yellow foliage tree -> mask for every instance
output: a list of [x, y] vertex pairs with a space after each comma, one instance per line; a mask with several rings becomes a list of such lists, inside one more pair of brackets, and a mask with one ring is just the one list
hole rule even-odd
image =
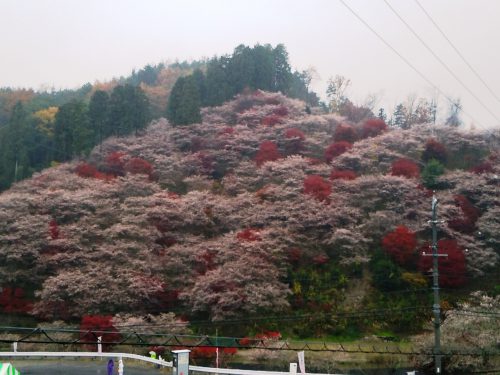
[[54, 130], [54, 124], [56, 115], [59, 109], [58, 107], [53, 106], [38, 111], [33, 114], [33, 116], [37, 121], [37, 128], [42, 132], [48, 136], [53, 138]]

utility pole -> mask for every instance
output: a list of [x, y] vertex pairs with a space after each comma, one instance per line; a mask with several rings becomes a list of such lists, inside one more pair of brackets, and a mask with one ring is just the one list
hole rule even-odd
[[423, 253], [423, 256], [433, 256], [433, 286], [434, 302], [433, 306], [434, 320], [434, 331], [435, 335], [434, 346], [435, 370], [435, 374], [441, 374], [441, 356], [440, 335], [441, 337], [440, 328], [441, 323], [440, 320], [440, 307], [439, 284], [438, 257], [447, 257], [447, 254], [438, 254], [437, 237], [437, 224], [439, 223], [437, 219], [437, 208], [438, 200], [433, 194], [431, 207], [432, 209], [432, 220], [430, 222], [432, 226], [432, 254]]

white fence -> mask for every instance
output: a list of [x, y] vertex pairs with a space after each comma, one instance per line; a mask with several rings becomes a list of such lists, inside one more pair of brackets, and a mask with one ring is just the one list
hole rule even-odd
[[39, 358], [72, 358], [76, 357], [93, 358], [126, 358], [155, 364], [166, 367], [172, 367], [172, 362], [161, 360], [139, 355], [127, 353], [116, 353], [108, 352], [110, 353], [87, 352], [19, 352], [0, 352], [0, 358], [4, 357], [11, 358], [24, 358], [28, 357]]
[[[0, 358], [72, 358], [76, 357], [93, 358], [117, 358], [137, 360], [139, 361], [146, 362], [166, 367], [172, 367], [172, 362], [169, 362], [162, 360], [134, 354], [126, 353], [118, 353], [110, 352], [106, 353], [90, 352], [17, 352], [0, 352]], [[290, 366], [290, 372], [266, 371], [247, 370], [237, 369], [214, 368], [208, 367], [195, 366], [189, 365], [190, 370], [198, 373], [213, 374], [240, 375], [296, 375], [296, 366]], [[344, 375], [342, 374], [316, 374], [308, 373], [304, 375]]]

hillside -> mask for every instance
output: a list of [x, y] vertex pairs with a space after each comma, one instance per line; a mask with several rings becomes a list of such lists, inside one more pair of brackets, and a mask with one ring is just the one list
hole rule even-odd
[[[439, 199], [440, 245], [450, 256], [441, 261], [442, 285], [450, 291], [447, 297], [451, 308], [473, 287], [492, 293], [499, 288], [500, 227], [498, 134], [465, 133], [450, 127], [417, 126], [407, 130], [391, 130], [378, 118], [351, 125], [338, 116], [305, 113], [306, 103], [274, 93], [257, 91], [244, 93], [222, 106], [202, 109], [203, 123], [176, 127], [161, 118], [136, 135], [109, 139], [95, 148], [87, 159], [51, 167], [18, 184], [0, 195], [0, 307], [5, 313], [26, 313], [42, 320], [80, 321], [82, 316], [173, 312], [187, 320], [209, 320], [223, 325], [229, 319], [249, 319], [225, 328], [226, 332], [250, 333], [260, 329], [278, 329], [291, 335], [308, 336], [389, 329], [399, 332], [419, 332], [430, 317], [428, 293], [421, 293], [429, 284], [428, 261], [420, 256], [430, 240], [429, 216], [433, 188]], [[409, 312], [390, 316], [380, 315], [361, 321], [335, 318], [334, 314], [349, 311], [408, 307]], [[252, 317], [277, 317], [314, 312], [322, 313], [291, 325], [270, 319], [251, 322]]]
[[[148, 65], [126, 77], [115, 78], [107, 82], [88, 83], [75, 90], [67, 90], [36, 92], [31, 89], [0, 88], [0, 191], [6, 190], [13, 183], [29, 177], [35, 172], [61, 162], [87, 157], [94, 147], [110, 136], [122, 137], [143, 130], [150, 121], [166, 115], [172, 124], [193, 124], [201, 121], [200, 107], [205, 106], [218, 106], [247, 89], [281, 92], [290, 97], [304, 100], [311, 106], [319, 106], [319, 97], [308, 88], [313, 75], [310, 71], [294, 71], [288, 62], [288, 54], [284, 45], [258, 45], [252, 46], [238, 45], [231, 54], [198, 61], [169, 64]], [[345, 99], [347, 111], [353, 108], [349, 101]]]

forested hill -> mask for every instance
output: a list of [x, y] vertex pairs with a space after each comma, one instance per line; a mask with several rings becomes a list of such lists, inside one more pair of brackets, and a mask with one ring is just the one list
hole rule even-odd
[[[464, 133], [450, 127], [420, 125], [407, 130], [391, 130], [378, 118], [353, 124], [338, 116], [307, 114], [306, 103], [274, 93], [255, 91], [242, 94], [221, 106], [202, 109], [202, 123], [175, 127], [163, 119], [154, 122], [142, 132], [125, 137], [112, 137], [94, 149], [87, 160], [65, 163], [38, 173], [0, 195], [0, 307], [4, 312], [33, 314], [37, 319], [79, 321], [83, 316], [174, 312], [187, 320], [208, 320], [221, 323], [229, 319], [260, 317], [257, 321], [224, 328], [244, 334], [257, 329], [278, 329], [290, 335], [311, 336], [354, 331], [368, 333], [378, 329], [418, 332], [430, 317], [428, 294], [420, 292], [429, 286], [429, 258], [420, 256], [428, 247], [431, 188], [439, 197], [440, 249], [449, 255], [440, 261], [441, 285], [450, 291], [445, 298], [450, 309], [473, 288], [481, 287], [484, 293], [498, 294], [500, 227], [498, 134]], [[378, 314], [361, 321], [339, 320], [336, 313], [394, 307], [405, 313], [387, 316]], [[311, 312], [316, 315], [292, 325], [261, 318]]]
[[[168, 113], [175, 123], [199, 121], [199, 107], [219, 105], [247, 88], [282, 92], [289, 96], [307, 101], [311, 105], [318, 105], [318, 96], [307, 89], [312, 76], [306, 71], [300, 72], [291, 69], [285, 47], [280, 44], [275, 47], [265, 44], [252, 47], [240, 45], [230, 54], [202, 61], [187, 63], [148, 65], [138, 71], [133, 71], [129, 77], [121, 77], [104, 83], [86, 84], [76, 90], [66, 90], [47, 92], [36, 92], [30, 89], [0, 88], [0, 190], [6, 189], [12, 182], [19, 181], [48, 166], [80, 157], [86, 157], [93, 147], [110, 136], [121, 136], [140, 131], [153, 119], [162, 117]], [[171, 90], [175, 96], [169, 101]], [[167, 112], [168, 100], [170, 104]]]

